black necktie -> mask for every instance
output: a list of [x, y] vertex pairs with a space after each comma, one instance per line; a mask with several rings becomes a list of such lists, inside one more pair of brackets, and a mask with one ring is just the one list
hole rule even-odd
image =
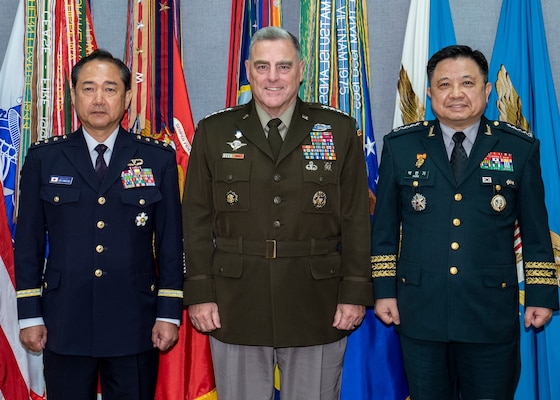
[[283, 122], [279, 118], [275, 118], [270, 120], [267, 125], [269, 129], [268, 134], [268, 140], [275, 160], [277, 158], [281, 147], [283, 142], [282, 138], [279, 131], [278, 126]]
[[100, 183], [102, 181], [105, 175], [105, 173], [107, 169], [107, 165], [103, 156], [105, 152], [108, 148], [106, 145], [102, 144], [98, 144], [95, 148], [95, 149], [98, 153], [98, 154], [95, 165], [95, 170], [99, 179]]
[[456, 182], [458, 181], [462, 174], [465, 167], [466, 163], [468, 157], [462, 143], [465, 138], [465, 134], [462, 132], [457, 132], [453, 135], [454, 147], [451, 154], [450, 161], [451, 166], [453, 170]]

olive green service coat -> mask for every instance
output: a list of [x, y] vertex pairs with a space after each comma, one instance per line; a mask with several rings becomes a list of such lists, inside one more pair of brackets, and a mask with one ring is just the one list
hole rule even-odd
[[[370, 234], [366, 169], [361, 137], [357, 136], [355, 121], [346, 115], [327, 106], [298, 101], [285, 140], [275, 163], [253, 103], [216, 113], [200, 121], [195, 137], [187, 173], [183, 209], [183, 221], [187, 267], [185, 286], [185, 305], [216, 301], [218, 305], [222, 327], [211, 334], [225, 343], [282, 347], [317, 345], [337, 341], [349, 333], [331, 327], [338, 302], [370, 306], [373, 301], [369, 250]], [[313, 149], [329, 143], [331, 137], [334, 144], [332, 160], [324, 150], [313, 153]]]
[[[558, 309], [558, 285], [544, 201], [544, 191], [539, 160], [539, 142], [529, 133], [502, 122], [489, 121], [483, 117], [462, 178], [456, 184], [449, 162], [438, 121], [420, 122], [400, 128], [385, 136], [372, 237], [374, 291], [375, 299], [397, 297], [401, 323], [397, 330], [407, 336], [423, 340], [481, 343], [513, 342], [518, 338], [520, 329], [517, 268], [514, 250], [514, 228], [517, 219], [522, 234], [525, 278], [525, 305]], [[402, 239], [399, 256], [399, 234], [402, 223]]]

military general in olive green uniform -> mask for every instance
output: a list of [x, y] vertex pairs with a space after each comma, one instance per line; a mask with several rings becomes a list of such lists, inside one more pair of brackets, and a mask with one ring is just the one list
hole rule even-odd
[[366, 305], [373, 303], [369, 250], [370, 233], [366, 169], [361, 137], [357, 135], [355, 120], [327, 106], [302, 102], [297, 96], [303, 70], [297, 39], [281, 28], [265, 28], [253, 36], [247, 69], [254, 100], [245, 105], [215, 113], [200, 122], [196, 133], [187, 174], [183, 212], [187, 273], [184, 287], [191, 321], [198, 330], [211, 333], [211, 346], [219, 400], [268, 399], [273, 397], [273, 370], [277, 360], [281, 373], [282, 397], [287, 399], [334, 400], [339, 398], [341, 368], [347, 335], [363, 320]]
[[519, 316], [518, 281], [514, 248], [514, 231], [517, 220], [522, 233], [525, 277], [525, 327], [541, 327], [551, 318], [553, 309], [558, 309], [557, 280], [544, 202], [544, 192], [539, 161], [539, 142], [533, 135], [505, 123], [489, 121], [482, 115], [491, 89], [488, 79], [488, 65], [482, 53], [465, 46], [452, 46], [435, 53], [428, 63], [429, 93], [437, 120], [415, 123], [395, 130], [385, 137], [372, 236], [374, 290], [376, 314], [386, 323], [395, 323], [400, 336], [406, 373], [412, 399], [454, 400], [459, 393], [462, 400], [513, 399], [519, 371]]

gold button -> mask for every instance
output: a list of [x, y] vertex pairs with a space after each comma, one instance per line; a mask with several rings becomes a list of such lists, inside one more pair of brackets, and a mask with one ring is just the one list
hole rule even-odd
[[47, 289], [48, 288], [48, 284], [49, 283], [45, 282], [43, 284], [44, 289]]
[[402, 283], [406, 283], [406, 278], [404, 277], [400, 280], [402, 280]]
[[458, 193], [454, 195], [455, 202], [456, 201], [461, 201], [462, 199], [462, 194]]
[[155, 291], [155, 286], [153, 283], [150, 287], [150, 291], [153, 291], [151, 292]]
[[53, 199], [54, 202], [57, 203], [60, 201], [60, 197], [59, 196], [55, 196]]
[[103, 245], [97, 245], [96, 247], [96, 251], [97, 253], [101, 253], [105, 250], [104, 249]]
[[458, 250], [460, 246], [459, 247], [459, 243], [455, 242], [452, 242], [451, 245], [451, 249], [454, 250]]
[[506, 288], [507, 286], [508, 285], [504, 282], [502, 282], [501, 286], [502, 288]]
[[454, 219], [453, 220], [453, 225], [457, 227], [461, 225], [461, 220], [457, 218], [456, 218]]
[[104, 221], [98, 221], [96, 225], [98, 227], [96, 228], [102, 229], [106, 226], [105, 225]]
[[454, 266], [449, 269], [449, 270], [452, 275], [456, 275], [458, 272], [458, 268]]
[[413, 181], [412, 185], [414, 186], [412, 187], [418, 187], [419, 184], [418, 181]]
[[94, 273], [95, 277], [99, 277], [98, 278], [102, 276], [103, 275], [103, 271], [100, 269], [96, 269]]
[[104, 197], [99, 197], [98, 200], [98, 204], [103, 205], [106, 203], [106, 198]]
[[502, 189], [501, 185], [498, 184], [496, 185], [495, 186], [496, 191], [500, 191]]
[[141, 199], [140, 198], [139, 203], [141, 206], [145, 205], [146, 202], [145, 199]]

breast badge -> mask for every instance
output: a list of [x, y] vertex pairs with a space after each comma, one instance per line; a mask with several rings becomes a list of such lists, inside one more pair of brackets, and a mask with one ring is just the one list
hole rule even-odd
[[140, 227], [141, 226], [145, 226], [149, 218], [147, 214], [144, 212], [142, 212], [138, 214], [135, 219], [136, 225], [136, 226]]
[[426, 153], [418, 153], [417, 156], [416, 154], [417, 160], [415, 164], [416, 168], [420, 168], [424, 163], [426, 159], [427, 156]]
[[233, 206], [234, 204], [238, 202], [238, 195], [236, 192], [229, 190], [226, 194], [226, 201], [229, 205]]
[[493, 210], [497, 212], [501, 212], [506, 208], [507, 204], [507, 202], [504, 196], [500, 194], [501, 186], [502, 185], [495, 185], [494, 190], [495, 188], [495, 194], [492, 198], [490, 203]]
[[136, 187], [155, 186], [155, 179], [151, 168], [140, 168], [143, 164], [143, 159], [132, 159], [128, 164], [129, 168], [121, 172], [121, 181], [123, 188], [127, 189]]
[[313, 204], [316, 209], [320, 209], [324, 207], [327, 203], [327, 196], [325, 192], [321, 191], [317, 191], [313, 196]]
[[415, 193], [411, 201], [412, 207], [415, 211], [420, 212], [425, 210], [426, 208], [426, 200], [425, 196], [420, 193]]

